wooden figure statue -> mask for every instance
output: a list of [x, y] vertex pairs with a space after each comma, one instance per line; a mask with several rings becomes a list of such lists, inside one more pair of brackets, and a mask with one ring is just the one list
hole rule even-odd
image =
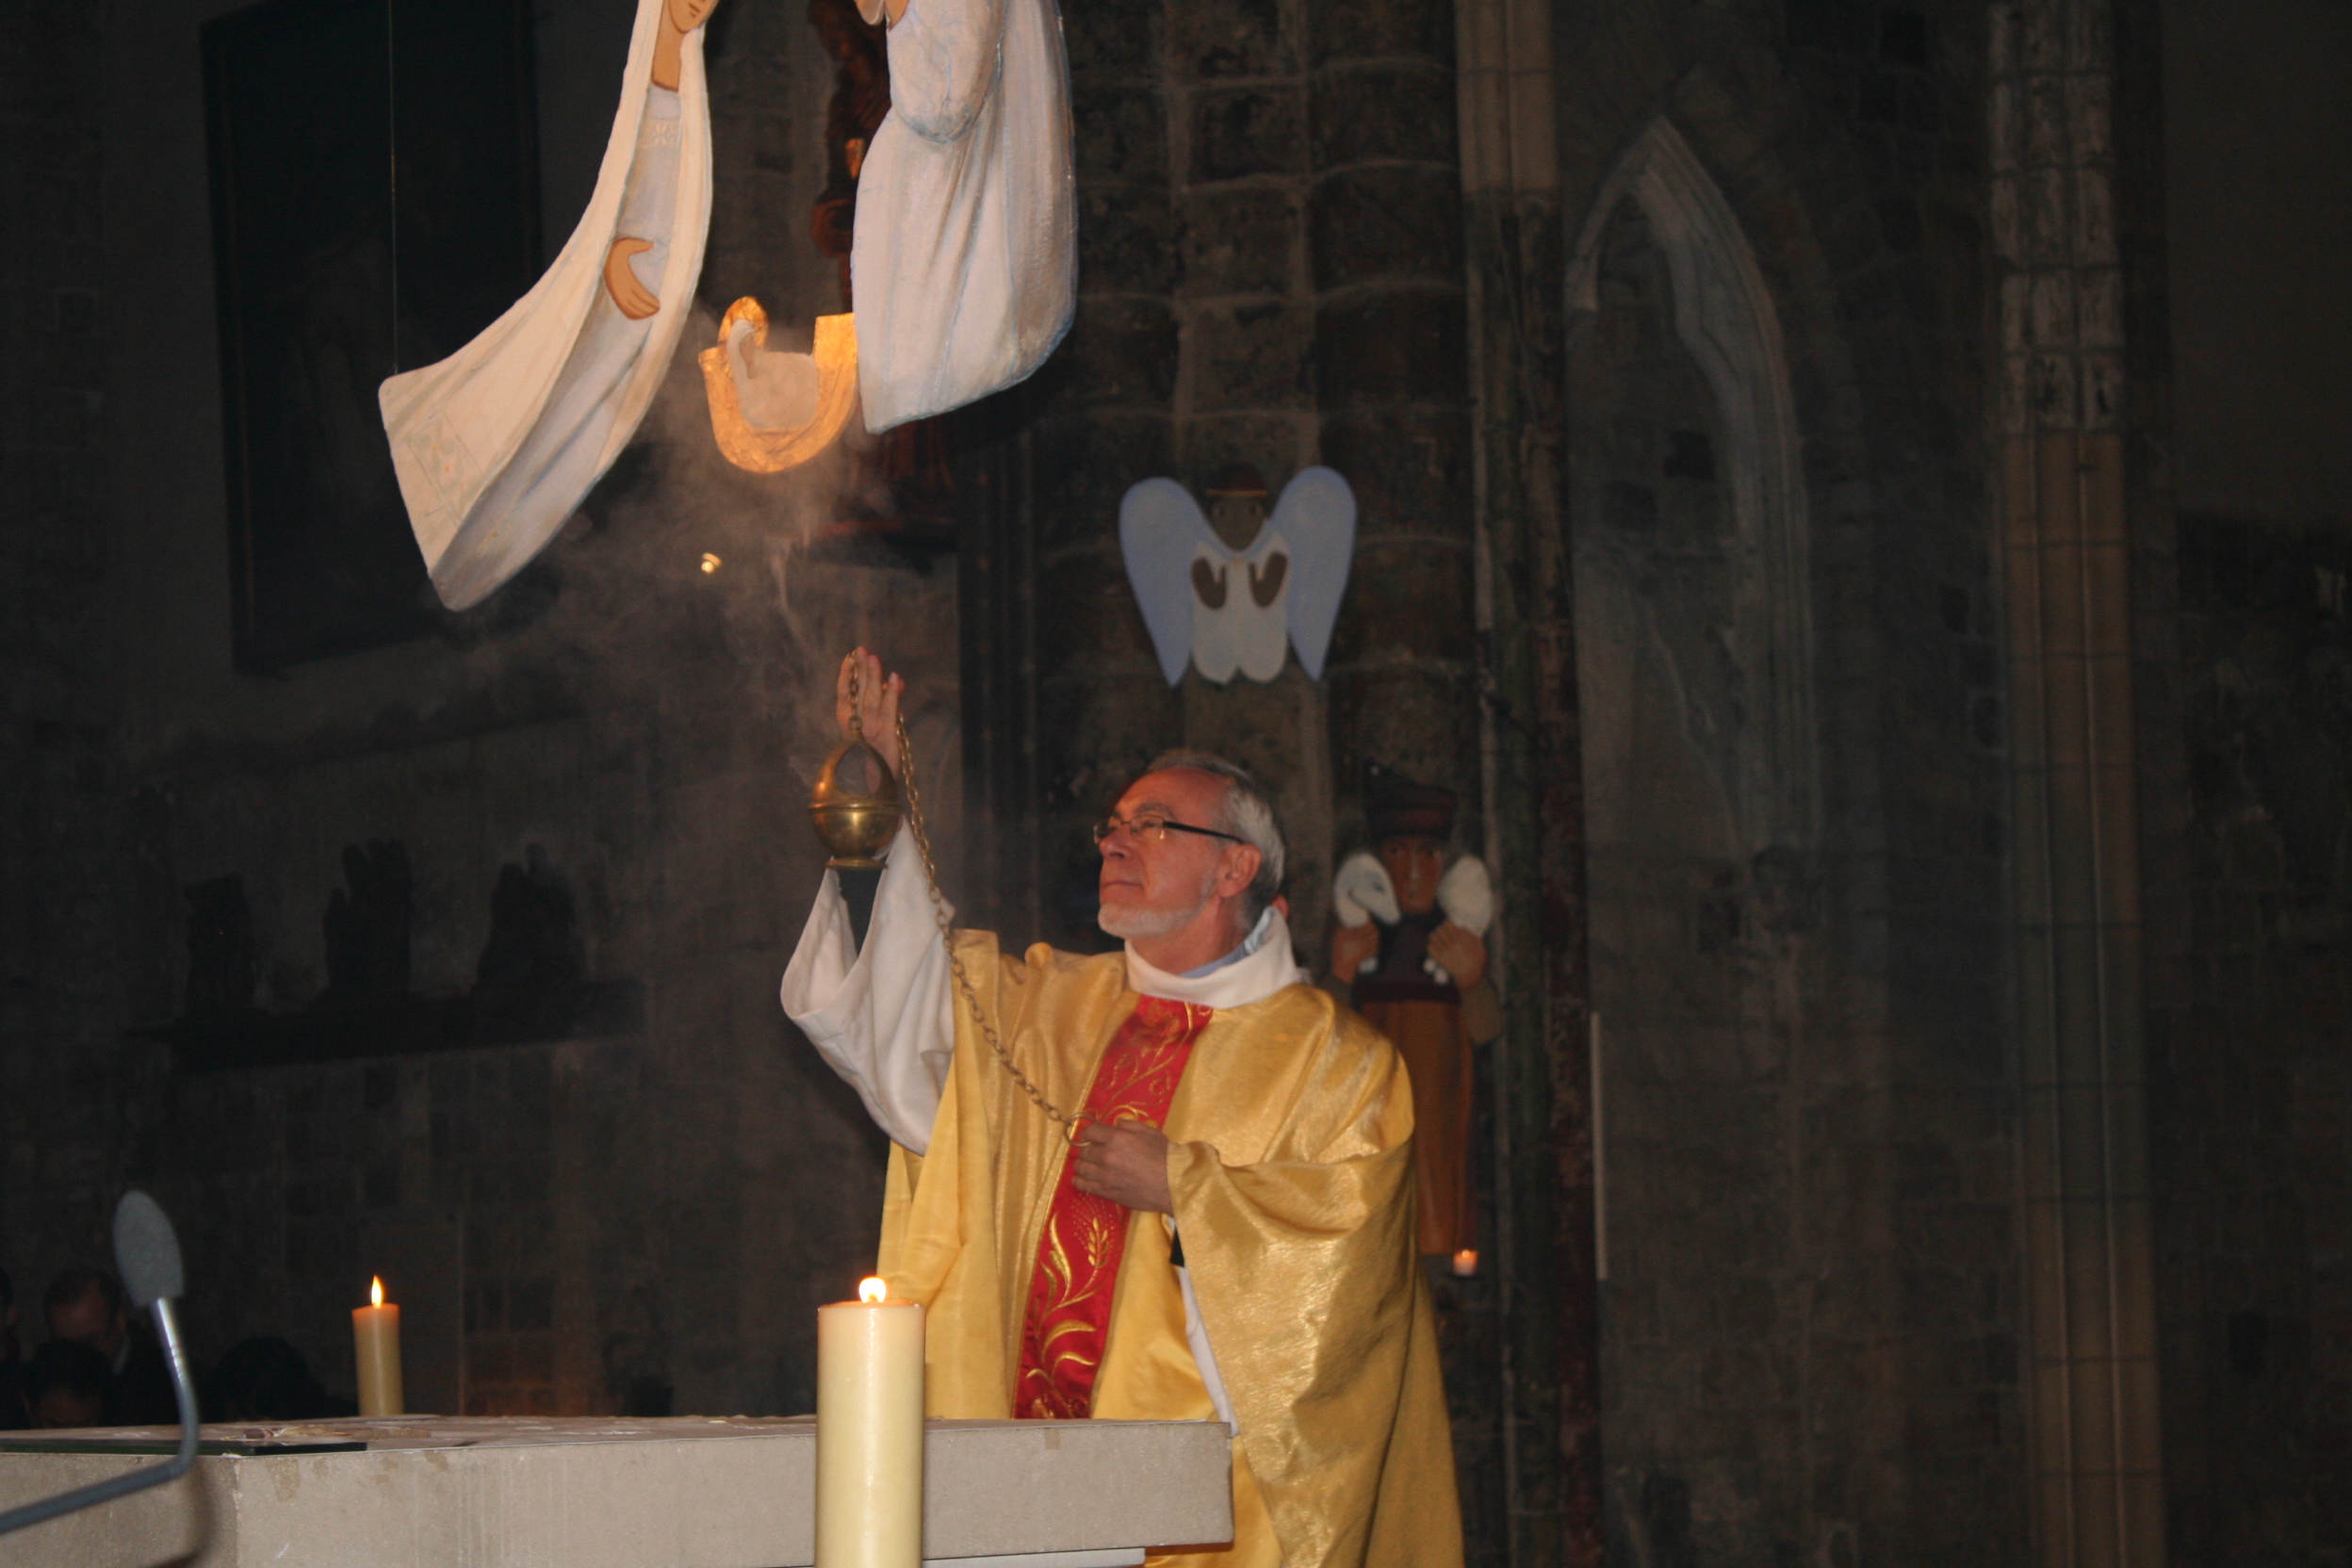
[[1409, 782], [1377, 768], [1370, 776], [1366, 804], [1369, 848], [1344, 861], [1334, 880], [1331, 973], [1355, 1008], [1395, 1042], [1408, 1068], [1414, 1096], [1419, 1249], [1426, 1255], [1446, 1256], [1459, 1276], [1476, 1273], [1478, 1243], [1471, 1166], [1474, 1049], [1500, 1037], [1502, 1014], [1487, 972], [1485, 936], [1494, 914], [1492, 886], [1482, 861], [1449, 847], [1458, 801], [1450, 791]]

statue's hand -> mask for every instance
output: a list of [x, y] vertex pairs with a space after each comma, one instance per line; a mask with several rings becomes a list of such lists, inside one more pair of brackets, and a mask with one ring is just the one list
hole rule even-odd
[[1289, 562], [1288, 555], [1275, 552], [1268, 557], [1263, 577], [1257, 564], [1251, 563], [1248, 568], [1251, 598], [1260, 609], [1269, 608], [1281, 592]]
[[1481, 939], [1449, 921], [1440, 925], [1429, 938], [1428, 948], [1429, 956], [1446, 971], [1458, 987], [1467, 988], [1482, 979], [1488, 961], [1487, 950]]
[[1368, 920], [1364, 924], [1354, 927], [1339, 926], [1332, 936], [1330, 969], [1333, 978], [1344, 984], [1353, 985], [1366, 963], [1376, 958], [1379, 951], [1380, 934], [1378, 926]]
[[1213, 567], [1207, 561], [1196, 559], [1191, 569], [1191, 581], [1198, 596], [1202, 603], [1212, 610], [1221, 609], [1227, 596], [1226, 568]]
[[856, 681], [855, 709], [866, 742], [877, 752], [894, 776], [903, 775], [897, 727], [905, 683], [903, 678], [894, 674], [886, 677], [878, 657], [861, 646], [845, 656], [837, 677], [836, 716], [844, 739], [848, 737], [853, 708], [852, 690], [853, 675]]
[[615, 305], [626, 318], [631, 320], [642, 320], [655, 314], [661, 305], [658, 297], [639, 280], [629, 264], [630, 257], [653, 249], [653, 242], [645, 239], [624, 237], [615, 239], [609, 251], [603, 269], [605, 285]]

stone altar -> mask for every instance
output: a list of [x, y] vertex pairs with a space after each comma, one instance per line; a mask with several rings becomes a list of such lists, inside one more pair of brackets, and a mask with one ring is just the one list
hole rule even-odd
[[[177, 1482], [0, 1538], [0, 1568], [794, 1568], [813, 1562], [814, 1418], [407, 1418], [204, 1427], [195, 1472]], [[944, 1568], [1113, 1568], [1142, 1563], [1146, 1549], [1230, 1540], [1230, 1442], [1220, 1422], [930, 1421], [925, 1439], [924, 1559]], [[13, 1507], [140, 1465], [162, 1463], [178, 1429], [12, 1433], [0, 1446], [0, 1508]]]

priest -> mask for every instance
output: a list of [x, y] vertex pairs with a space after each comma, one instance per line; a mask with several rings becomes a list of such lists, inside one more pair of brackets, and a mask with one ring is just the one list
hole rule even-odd
[[[1285, 848], [1266, 792], [1239, 768], [1205, 754], [1172, 754], [1134, 782], [1099, 827], [1101, 924], [1125, 951], [1088, 957], [1039, 946], [1010, 956], [986, 932], [956, 931], [952, 956], [920, 853], [905, 830], [889, 855], [861, 951], [830, 873], [782, 981], [782, 1004], [892, 1138], [879, 1265], [894, 1294], [927, 1306], [926, 1399], [935, 1417], [1222, 1418], [1233, 1432], [1233, 1541], [1154, 1560], [1210, 1568], [1450, 1568], [1462, 1560], [1448, 1427], [1427, 1289], [1415, 1261], [1412, 1092], [1402, 1065], [1386, 1038], [1312, 985], [1294, 960], [1280, 891]], [[836, 701], [894, 769], [901, 682], [860, 648], [841, 668]]]

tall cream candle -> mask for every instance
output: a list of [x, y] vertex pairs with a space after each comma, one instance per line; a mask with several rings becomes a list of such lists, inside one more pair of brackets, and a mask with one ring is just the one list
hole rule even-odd
[[888, 1300], [885, 1282], [871, 1278], [860, 1284], [860, 1299], [819, 1308], [815, 1568], [919, 1568], [922, 1549], [923, 1413], [923, 1310], [919, 1303]]
[[377, 1416], [405, 1413], [400, 1355], [399, 1306], [384, 1302], [382, 1280], [376, 1277], [371, 1283], [371, 1305], [352, 1310], [353, 1327], [361, 1416]]

